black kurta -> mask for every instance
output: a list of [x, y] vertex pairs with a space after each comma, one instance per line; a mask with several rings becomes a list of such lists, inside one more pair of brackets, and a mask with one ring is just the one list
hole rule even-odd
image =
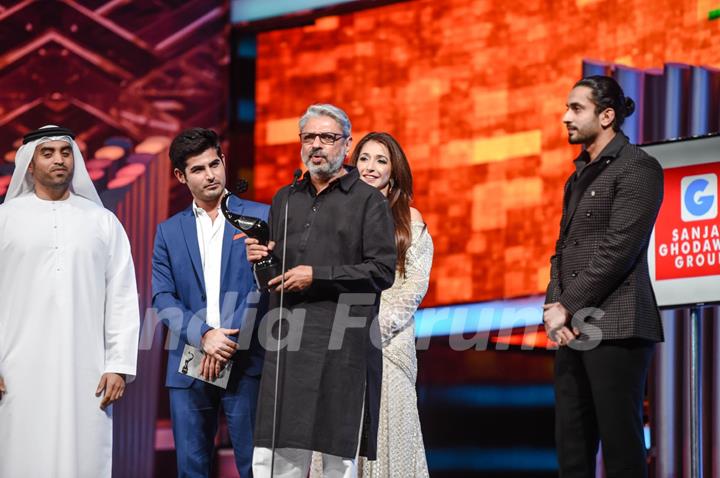
[[[270, 214], [271, 239], [276, 242], [275, 255], [282, 258], [284, 209], [289, 192], [286, 270], [298, 265], [308, 265], [313, 267], [313, 282], [306, 291], [285, 294], [284, 307], [294, 311], [305, 310], [305, 315], [299, 350], [282, 349], [280, 359], [280, 381], [276, 446], [313, 450], [348, 458], [354, 457], [358, 448], [358, 434], [362, 417], [363, 429], [360, 453], [371, 459], [375, 458], [382, 372], [382, 351], [370, 341], [371, 334], [379, 338], [378, 313], [380, 293], [392, 285], [395, 273], [396, 255], [393, 220], [386, 198], [376, 189], [362, 182], [356, 169], [347, 167], [348, 173], [335, 181], [317, 195], [307, 173], [293, 190], [289, 186], [282, 188], [273, 199]], [[271, 448], [276, 361], [277, 351], [272, 349], [266, 352], [256, 419], [255, 446]], [[369, 293], [369, 305], [352, 305], [348, 316], [365, 318], [365, 326], [345, 328], [340, 347], [330, 351], [330, 340], [340, 297], [344, 293]], [[279, 308], [279, 293], [271, 293], [270, 310]], [[289, 327], [285, 322], [283, 336]], [[365, 413], [361, 418], [364, 400]]]

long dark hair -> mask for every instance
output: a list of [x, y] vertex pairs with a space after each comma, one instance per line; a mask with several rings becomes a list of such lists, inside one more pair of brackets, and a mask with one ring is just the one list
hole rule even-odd
[[583, 86], [591, 89], [591, 99], [596, 104], [595, 113], [597, 116], [603, 111], [609, 108], [613, 109], [615, 113], [615, 118], [612, 125], [614, 131], [619, 131], [626, 117], [631, 116], [635, 109], [635, 102], [630, 98], [625, 96], [621, 86], [612, 77], [599, 75], [585, 77], [577, 82], [573, 87]]
[[405, 264], [407, 252], [412, 240], [410, 205], [413, 195], [412, 176], [407, 157], [396, 139], [386, 132], [371, 132], [362, 138], [354, 148], [351, 158], [351, 163], [356, 166], [363, 146], [370, 141], [374, 141], [384, 145], [388, 149], [391, 168], [390, 185], [387, 196], [395, 224], [395, 236], [397, 251], [397, 271], [405, 277]]

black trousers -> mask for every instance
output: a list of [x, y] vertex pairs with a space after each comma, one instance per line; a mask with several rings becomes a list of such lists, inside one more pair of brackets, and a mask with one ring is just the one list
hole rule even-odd
[[555, 363], [556, 427], [556, 443], [561, 478], [594, 478], [598, 441], [602, 442], [603, 459], [607, 478], [647, 478], [646, 452], [644, 439], [642, 410], [647, 374], [654, 350], [654, 343], [637, 339], [603, 341], [594, 350], [578, 351], [563, 346], [557, 351]]

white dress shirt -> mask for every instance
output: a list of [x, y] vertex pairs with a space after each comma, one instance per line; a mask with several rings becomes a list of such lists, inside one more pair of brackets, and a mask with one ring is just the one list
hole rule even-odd
[[213, 328], [221, 327], [220, 314], [220, 281], [222, 258], [222, 248], [225, 225], [226, 220], [218, 207], [218, 214], [213, 222], [205, 210], [199, 207], [193, 202], [193, 210], [196, 220], [197, 235], [205, 284], [206, 302], [206, 323]]

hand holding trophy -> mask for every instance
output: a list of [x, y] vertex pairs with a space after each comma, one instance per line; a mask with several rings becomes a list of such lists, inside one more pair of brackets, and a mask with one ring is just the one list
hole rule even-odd
[[[267, 246], [269, 242], [269, 227], [266, 221], [255, 217], [239, 215], [230, 211], [228, 205], [230, 198], [233, 194], [227, 190], [221, 201], [221, 211], [228, 222], [251, 238], [257, 239], [261, 245]], [[268, 282], [273, 278], [282, 274], [282, 267], [281, 262], [271, 251], [268, 255], [253, 265], [253, 271], [258, 288], [262, 290], [268, 289]]]

